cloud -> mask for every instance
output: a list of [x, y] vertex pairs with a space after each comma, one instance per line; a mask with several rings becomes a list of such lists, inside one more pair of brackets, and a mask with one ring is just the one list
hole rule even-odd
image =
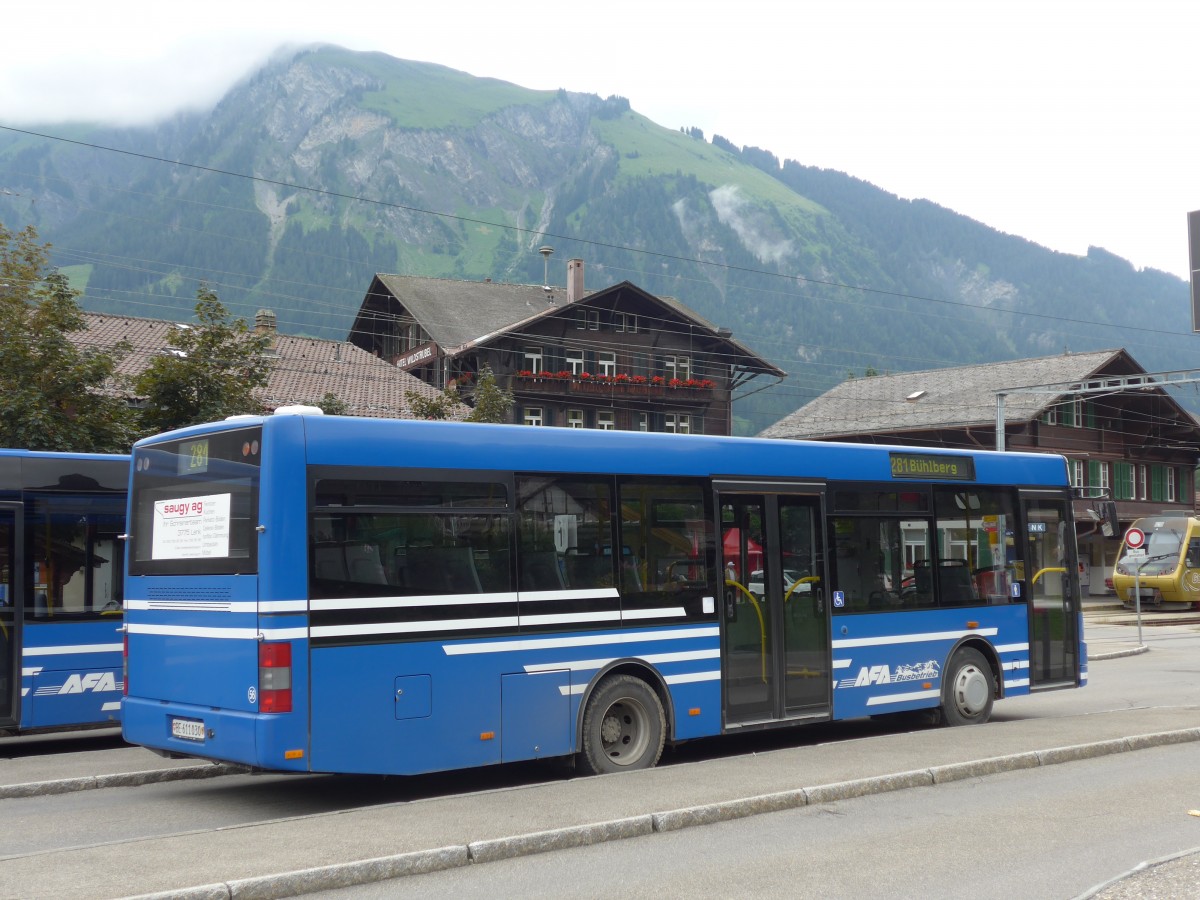
[[760, 262], [778, 264], [793, 253], [793, 241], [774, 237], [769, 233], [779, 231], [766, 211], [755, 208], [743, 198], [739, 187], [735, 185], [724, 185], [711, 191], [709, 197], [720, 221], [735, 231], [742, 243]]

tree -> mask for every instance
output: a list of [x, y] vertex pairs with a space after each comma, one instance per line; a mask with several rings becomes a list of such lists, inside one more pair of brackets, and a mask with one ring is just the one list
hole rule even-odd
[[188, 425], [220, 420], [232, 415], [262, 413], [262, 407], [253, 392], [267, 383], [271, 362], [267, 355], [272, 335], [251, 332], [244, 319], [232, 319], [215, 293], [202, 283], [198, 289], [195, 310], [197, 325], [180, 325], [172, 331], [168, 352], [155, 358], [136, 380], [136, 393], [147, 400], [139, 423], [146, 434], [162, 432]]
[[316, 405], [320, 408], [325, 415], [332, 415], [343, 416], [349, 414], [349, 408], [348, 404], [337, 397], [334, 393], [327, 391], [321, 399]]
[[419, 419], [438, 420], [445, 420], [450, 418], [455, 409], [460, 403], [456, 391], [452, 389], [447, 390], [431, 398], [412, 391], [405, 392], [405, 399], [414, 416]]
[[87, 321], [76, 300], [80, 293], [70, 287], [67, 278], [49, 266], [49, 244], [42, 244], [32, 225], [17, 234], [0, 224], [0, 395], [0, 446], [41, 450], [97, 452], [127, 452], [134, 438], [133, 415], [114, 371], [129, 347], [123, 343], [109, 350], [94, 349], [71, 339], [70, 335], [87, 332]]
[[514, 397], [511, 391], [504, 390], [498, 386], [493, 372], [489, 366], [484, 366], [480, 371], [474, 398], [474, 408], [467, 418], [469, 422], [502, 423], [507, 421], [514, 403]]

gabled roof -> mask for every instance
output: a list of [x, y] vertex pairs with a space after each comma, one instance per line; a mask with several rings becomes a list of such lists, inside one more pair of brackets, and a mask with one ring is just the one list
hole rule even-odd
[[568, 305], [566, 288], [491, 282], [463, 281], [416, 276], [377, 274], [363, 308], [381, 288], [400, 302], [445, 354], [453, 356], [473, 348], [481, 347], [541, 320], [563, 314], [582, 305], [606, 306], [626, 292], [632, 292], [643, 302], [657, 306], [666, 314], [698, 329], [705, 337], [729, 346], [732, 356], [742, 357], [737, 366], [743, 370], [783, 377], [787, 373], [770, 363], [674, 298], [655, 296], [627, 281], [596, 291], [585, 291], [583, 297]]
[[[405, 398], [408, 391], [433, 399], [439, 391], [367, 352], [348, 343], [276, 334], [273, 345], [275, 357], [267, 385], [257, 393], [267, 408], [297, 404], [316, 405], [328, 391], [346, 404], [350, 415], [392, 418], [414, 418]], [[187, 327], [186, 323], [85, 312], [88, 330], [70, 334], [71, 339], [80, 346], [110, 349], [123, 340], [133, 348], [119, 363], [116, 374], [129, 378], [138, 376], [155, 357], [169, 351], [170, 335], [176, 329]], [[463, 416], [470, 411], [464, 405]]]
[[[997, 410], [997, 392], [1009, 388], [1078, 383], [1099, 373], [1125, 375], [1146, 373], [1123, 349], [1099, 351], [850, 379], [759, 433], [762, 437], [798, 439], [987, 425], [995, 426]], [[1006, 423], [1031, 421], [1070, 393], [1012, 393], [1005, 396], [1004, 413]], [[1181, 415], [1192, 420], [1181, 408]]]

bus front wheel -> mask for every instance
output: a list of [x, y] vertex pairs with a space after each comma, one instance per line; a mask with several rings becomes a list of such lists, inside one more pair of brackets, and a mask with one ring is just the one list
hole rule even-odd
[[650, 768], [656, 764], [664, 747], [665, 721], [662, 705], [657, 695], [644, 681], [629, 675], [617, 675], [607, 679], [597, 687], [588, 700], [583, 719], [582, 744], [579, 760], [580, 767], [590, 775]]
[[985, 723], [990, 718], [995, 695], [995, 678], [991, 667], [979, 651], [968, 647], [959, 650], [950, 661], [943, 689], [942, 708], [944, 724], [953, 726]]

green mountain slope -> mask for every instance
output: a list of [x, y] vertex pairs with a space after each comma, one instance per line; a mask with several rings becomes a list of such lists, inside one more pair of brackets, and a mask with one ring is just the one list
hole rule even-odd
[[239, 84], [209, 113], [183, 115], [153, 128], [113, 129], [73, 124], [42, 129], [78, 144], [0, 131], [0, 220], [13, 226], [35, 224], [85, 293], [86, 308], [145, 316], [188, 318], [198, 280], [208, 281], [236, 314], [251, 317], [260, 306], [275, 310], [282, 331], [344, 338], [374, 272], [540, 283], [544, 276], [540, 245], [555, 246], [549, 279], [563, 284], [566, 258], [584, 258], [589, 289], [625, 280], [683, 301], [792, 374], [785, 382], [738, 401], [739, 431], [756, 432], [854, 372], [906, 370], [1125, 345], [1148, 370], [1187, 367], [1191, 356], [1187, 286], [1164, 272], [1140, 271], [1098, 248], [1082, 258], [1055, 253], [924, 201], [906, 201], [845, 174], [777, 160], [769, 151], [660, 127], [634, 111], [624, 98], [527, 89], [438, 66], [319, 46], [277, 59]]

